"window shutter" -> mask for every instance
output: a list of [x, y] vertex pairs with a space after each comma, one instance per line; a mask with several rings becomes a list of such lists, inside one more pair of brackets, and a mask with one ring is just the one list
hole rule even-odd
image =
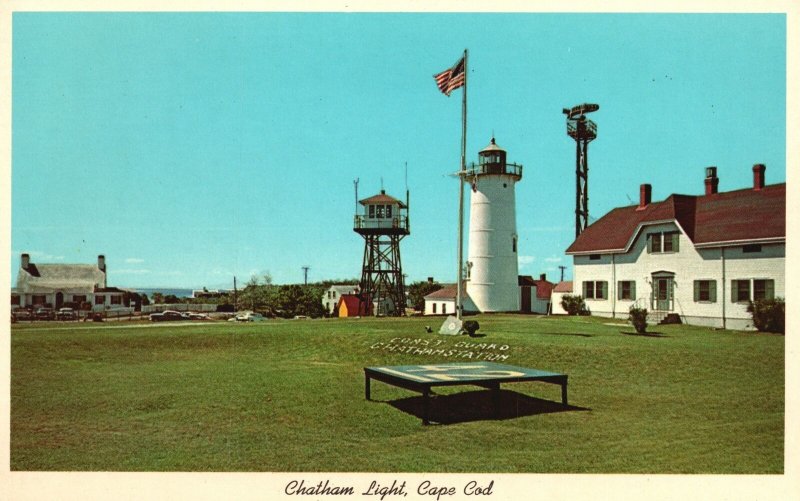
[[631, 280], [630, 285], [630, 297], [632, 300], [636, 300], [637, 296], [636, 295], [636, 282]]
[[608, 295], [607, 294], [607, 282], [605, 281], [601, 281], [603, 282], [598, 282], [598, 294], [597, 294], [599, 299], [607, 299]]
[[709, 281], [709, 300], [712, 302], [716, 302], [716, 280], [713, 280]]
[[738, 280], [732, 280], [731, 283], [731, 302], [735, 304], [738, 300]]
[[770, 299], [768, 300], [774, 299], [774, 280], [765, 280], [765, 299]]
[[697, 279], [694, 282], [694, 302], [699, 302], [699, 295], [700, 283]]
[[647, 234], [646, 237], [646, 242], [647, 254], [652, 253], [652, 241], [653, 235], [651, 234]]
[[671, 234], [672, 242], [672, 251], [674, 252], [678, 252], [679, 250], [679, 234], [680, 233], [676, 232]]
[[617, 299], [619, 300], [623, 299], [623, 282], [619, 281], [617, 283]]

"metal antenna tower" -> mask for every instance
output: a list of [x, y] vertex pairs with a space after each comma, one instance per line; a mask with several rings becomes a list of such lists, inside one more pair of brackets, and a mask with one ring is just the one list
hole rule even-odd
[[576, 144], [576, 208], [575, 213], [576, 239], [589, 224], [588, 195], [588, 144], [597, 137], [596, 123], [586, 118], [585, 114], [599, 110], [599, 105], [595, 104], [584, 103], [562, 111], [567, 117], [567, 134], [575, 140]]

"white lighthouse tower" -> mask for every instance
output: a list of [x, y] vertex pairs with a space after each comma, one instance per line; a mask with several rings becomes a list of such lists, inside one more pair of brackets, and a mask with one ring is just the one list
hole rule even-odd
[[465, 181], [471, 183], [469, 239], [469, 255], [467, 267], [467, 293], [480, 312], [501, 312], [520, 311], [520, 291], [518, 283], [518, 262], [515, 205], [515, 183], [522, 178], [522, 165], [506, 163], [506, 151], [499, 147], [493, 137], [490, 144], [479, 153], [479, 163], [468, 166], [465, 173]]

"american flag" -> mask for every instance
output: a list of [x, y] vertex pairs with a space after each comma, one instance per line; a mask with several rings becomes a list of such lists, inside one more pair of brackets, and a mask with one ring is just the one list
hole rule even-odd
[[439, 73], [434, 76], [437, 85], [441, 92], [448, 96], [449, 96], [452, 91], [465, 85], [465, 59], [462, 57], [455, 65], [448, 69]]

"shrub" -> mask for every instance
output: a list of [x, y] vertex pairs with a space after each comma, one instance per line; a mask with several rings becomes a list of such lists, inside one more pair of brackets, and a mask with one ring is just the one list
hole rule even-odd
[[462, 325], [463, 330], [471, 337], [475, 335], [475, 333], [479, 328], [479, 322], [472, 320], [465, 320]]
[[646, 332], [647, 326], [647, 317], [648, 311], [646, 308], [642, 308], [634, 306], [631, 306], [629, 310], [629, 315], [628, 319], [632, 324], [635, 328], [636, 332], [641, 334]]
[[583, 297], [579, 295], [564, 295], [561, 300], [560, 303], [564, 310], [570, 315], [586, 315], [589, 313], [585, 305]]
[[783, 298], [757, 300], [749, 304], [747, 311], [751, 313], [754, 325], [759, 331], [766, 332], [785, 333], [785, 304]]

